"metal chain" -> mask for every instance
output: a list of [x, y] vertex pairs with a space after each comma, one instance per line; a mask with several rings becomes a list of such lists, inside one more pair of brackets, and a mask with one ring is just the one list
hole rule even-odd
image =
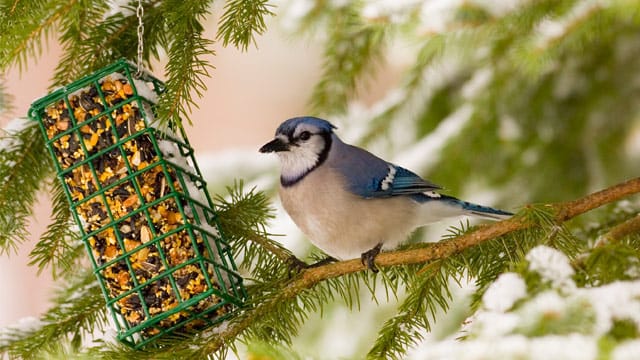
[[143, 40], [144, 32], [144, 27], [143, 20], [144, 10], [142, 4], [142, 0], [138, 0], [138, 3], [136, 11], [136, 15], [138, 20], [137, 35], [138, 44], [137, 51], [137, 65], [138, 69], [136, 75], [141, 77], [143, 70], [143, 52], [144, 38]]

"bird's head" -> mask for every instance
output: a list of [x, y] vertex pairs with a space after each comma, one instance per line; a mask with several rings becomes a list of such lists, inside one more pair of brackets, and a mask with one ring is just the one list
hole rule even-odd
[[266, 153], [275, 152], [278, 156], [281, 163], [281, 181], [283, 185], [293, 185], [324, 162], [328, 155], [331, 145], [334, 126], [329, 121], [313, 117], [297, 117], [285, 121], [276, 130], [275, 138], [260, 148], [259, 152]]

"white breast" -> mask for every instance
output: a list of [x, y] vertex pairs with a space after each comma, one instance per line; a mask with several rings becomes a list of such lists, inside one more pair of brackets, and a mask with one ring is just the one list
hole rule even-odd
[[420, 225], [417, 212], [419, 206], [407, 197], [399, 197], [380, 199], [365, 199], [345, 191], [337, 174], [325, 165], [308, 174], [301, 182], [292, 186], [280, 188], [280, 196], [284, 207], [297, 225], [315, 245], [333, 257], [340, 259], [357, 258], [364, 252], [373, 248], [379, 243], [383, 243], [385, 248], [393, 248], [403, 241], [414, 228]]

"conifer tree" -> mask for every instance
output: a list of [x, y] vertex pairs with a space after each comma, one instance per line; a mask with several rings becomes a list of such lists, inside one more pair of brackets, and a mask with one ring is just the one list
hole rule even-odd
[[[539, 358], [546, 351], [559, 357], [631, 359], [640, 348], [640, 292], [640, 215], [638, 165], [640, 158], [640, 77], [640, 2], [631, 0], [414, 1], [226, 0], [215, 40], [203, 36], [203, 20], [210, 15], [212, 1], [144, 0], [144, 65], [163, 58], [167, 89], [158, 102], [158, 116], [166, 123], [185, 120], [205, 89], [202, 80], [216, 70], [208, 59], [214, 41], [246, 51], [271, 22], [286, 18], [295, 25], [293, 31], [323, 42], [323, 70], [308, 105], [311, 114], [328, 117], [352, 132], [360, 145], [385, 153], [456, 194], [489, 193], [495, 205], [519, 211], [512, 219], [490, 224], [452, 226], [440, 239], [418, 231], [403, 248], [381, 254], [375, 261], [381, 271], [374, 275], [357, 259], [297, 271], [292, 253], [273, 239], [268, 227], [274, 216], [271, 194], [242, 185], [255, 179], [250, 175], [228, 186], [227, 193], [215, 196], [220, 220], [245, 278], [248, 296], [244, 309], [222, 324], [194, 335], [162, 337], [155, 346], [135, 351], [113, 340], [99, 341], [109, 326], [100, 288], [83, 258], [84, 249], [72, 227], [70, 210], [37, 126], [22, 126], [4, 133], [0, 142], [0, 252], [5, 257], [24, 243], [36, 192], [47, 188], [53, 195], [51, 223], [31, 253], [33, 267], [52, 272], [62, 287], [54, 296], [53, 305], [34, 326], [4, 328], [0, 338], [0, 350], [7, 358], [224, 358], [239, 350], [272, 359], [314, 356], [295, 347], [299, 332], [309, 319], [343, 305], [355, 315], [373, 302], [389, 308], [366, 347], [349, 357], [378, 359], [468, 357]], [[1, 1], [0, 6], [0, 68], [3, 73], [26, 66], [29, 58], [40, 56], [43, 45], [53, 37], [62, 44], [64, 53], [52, 77], [51, 88], [65, 84], [121, 58], [136, 59], [137, 40], [136, 1], [112, 11], [107, 1]], [[403, 54], [402, 81], [374, 106], [363, 109], [357, 99], [400, 50]], [[10, 108], [10, 94], [0, 85], [0, 109]], [[337, 331], [329, 324], [318, 328], [324, 332]], [[458, 295], [463, 284], [468, 294]]]

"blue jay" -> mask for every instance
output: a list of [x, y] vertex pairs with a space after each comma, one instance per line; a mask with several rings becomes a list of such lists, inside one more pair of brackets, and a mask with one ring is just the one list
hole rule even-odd
[[260, 148], [261, 153], [276, 152], [281, 164], [281, 171], [279, 193], [284, 209], [312, 243], [333, 258], [342, 259], [361, 258], [363, 264], [376, 271], [374, 259], [382, 249], [392, 249], [402, 242], [414, 229], [445, 218], [463, 215], [472, 215], [495, 220], [503, 219], [513, 215], [508, 212], [467, 202], [436, 192], [441, 188], [406, 169], [386, 161], [361, 148], [344, 143], [333, 131], [336, 127], [326, 120], [313, 117], [297, 117], [285, 121], [277, 128], [275, 138]]

